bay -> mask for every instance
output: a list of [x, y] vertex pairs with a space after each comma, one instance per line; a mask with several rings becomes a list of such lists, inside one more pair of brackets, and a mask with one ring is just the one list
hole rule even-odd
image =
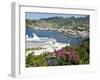
[[61, 33], [57, 31], [55, 31], [43, 30], [37, 29], [39, 30], [31, 28], [27, 27], [26, 30], [26, 35], [30, 36], [28, 37], [33, 37], [32, 34], [33, 33], [35, 33], [37, 36], [42, 37], [54, 38], [55, 39], [59, 42], [66, 43], [68, 43], [72, 45], [80, 45], [83, 40], [82, 37], [80, 37], [74, 38], [69, 35], [67, 36], [66, 34], [66, 36]]

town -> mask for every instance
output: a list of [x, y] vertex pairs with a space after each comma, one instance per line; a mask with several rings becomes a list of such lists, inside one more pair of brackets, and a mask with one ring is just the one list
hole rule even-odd
[[34, 29], [38, 29], [37, 30], [39, 29], [42, 30], [57, 31], [63, 33], [65, 35], [69, 35], [74, 38], [81, 37], [85, 38], [89, 37], [89, 21], [88, 23], [89, 19], [89, 16], [85, 16], [87, 17], [81, 17], [77, 18], [73, 17], [67, 18], [58, 17], [46, 18], [47, 19], [43, 18], [45, 19], [35, 20], [26, 20], [26, 27], [30, 27]]

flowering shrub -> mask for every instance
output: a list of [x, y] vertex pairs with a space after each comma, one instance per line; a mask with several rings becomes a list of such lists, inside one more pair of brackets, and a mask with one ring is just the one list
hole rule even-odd
[[73, 64], [79, 64], [80, 60], [79, 54], [72, 48], [68, 48], [67, 50], [67, 54], [66, 54], [69, 62], [71, 62]]
[[65, 54], [66, 56], [66, 52], [64, 48], [63, 48], [59, 50], [54, 50], [54, 53], [56, 57], [61, 58], [66, 58]]
[[57, 50], [54, 50], [55, 56], [62, 59], [67, 61], [72, 64], [79, 64], [80, 60], [79, 54], [74, 50], [76, 49], [70, 48], [62, 48], [62, 49], [55, 51]]

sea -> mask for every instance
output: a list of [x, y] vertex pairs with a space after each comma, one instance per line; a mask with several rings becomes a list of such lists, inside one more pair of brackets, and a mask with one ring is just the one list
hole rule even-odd
[[55, 39], [59, 42], [65, 43], [69, 43], [71, 45], [80, 45], [82, 43], [83, 39], [84, 38], [80, 37], [75, 38], [69, 35], [65, 35], [60, 32], [56, 31], [44, 30], [39, 29], [35, 29], [27, 27], [26, 30], [26, 35], [30, 36], [28, 37], [33, 37], [32, 33], [35, 33], [37, 36], [42, 37], [54, 38]]

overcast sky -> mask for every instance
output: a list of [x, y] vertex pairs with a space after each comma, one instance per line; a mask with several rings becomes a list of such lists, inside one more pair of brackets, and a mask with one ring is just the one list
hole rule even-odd
[[26, 12], [25, 14], [25, 18], [28, 19], [38, 19], [43, 18], [56, 17], [56, 16], [59, 17], [65, 17], [63, 18], [69, 17], [73, 17], [71, 16], [78, 17], [85, 17], [87, 15], [74, 14], [64, 14], [52, 13], [38, 13], [30, 12]]

